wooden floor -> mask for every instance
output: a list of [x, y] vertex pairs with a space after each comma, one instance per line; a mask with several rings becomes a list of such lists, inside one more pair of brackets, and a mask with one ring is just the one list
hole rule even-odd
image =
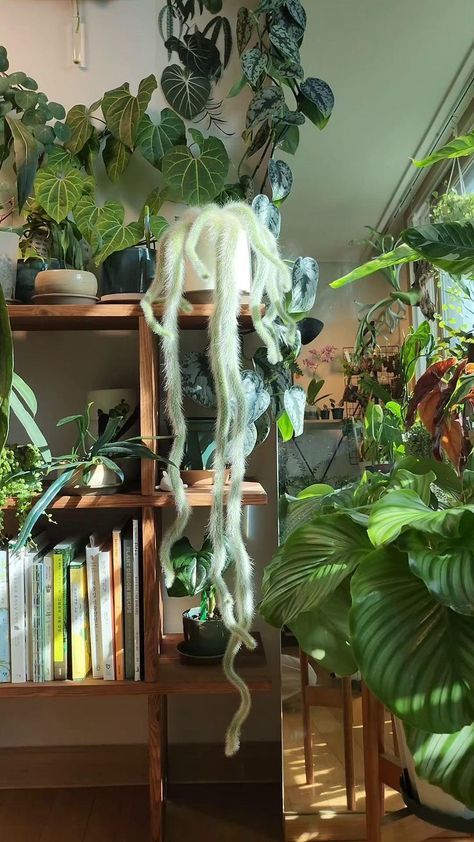
[[[47, 790], [5, 790], [0, 792], [0, 842], [149, 842], [148, 829], [148, 793], [146, 787], [121, 787], [114, 788]], [[282, 842], [281, 800], [280, 787], [272, 784], [242, 785], [196, 785], [177, 785], [170, 790], [167, 807], [165, 842]]]

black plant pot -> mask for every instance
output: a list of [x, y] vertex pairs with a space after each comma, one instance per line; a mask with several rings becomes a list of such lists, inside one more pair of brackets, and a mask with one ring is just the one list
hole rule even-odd
[[210, 619], [203, 621], [200, 620], [200, 607], [194, 607], [183, 613], [183, 628], [187, 654], [198, 656], [223, 656], [229, 639], [230, 634], [221, 619], [217, 618]]
[[342, 407], [336, 407], [332, 409], [332, 412], [333, 420], [343, 420], [344, 416], [344, 408]]
[[103, 264], [101, 287], [101, 296], [116, 294], [143, 294], [147, 291], [155, 276], [156, 260], [156, 252], [144, 246], [134, 246], [114, 253], [107, 257]]
[[330, 416], [330, 412], [327, 408], [327, 410], [321, 410], [320, 412], [320, 416], [321, 420], [329, 420]]
[[30, 258], [27, 260], [19, 260], [17, 264], [17, 269], [15, 293], [15, 298], [26, 304], [31, 303], [32, 296], [35, 292], [35, 279], [37, 274], [41, 271], [49, 269], [57, 269], [61, 268], [61, 264], [59, 260], [54, 258], [49, 259], [35, 258]]

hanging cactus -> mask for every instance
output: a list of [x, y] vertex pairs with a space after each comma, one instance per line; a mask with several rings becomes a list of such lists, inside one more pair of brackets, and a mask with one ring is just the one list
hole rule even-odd
[[[141, 303], [148, 325], [162, 340], [166, 390], [166, 412], [174, 438], [168, 472], [170, 484], [175, 498], [177, 516], [163, 536], [160, 552], [166, 587], [173, 585], [174, 573], [170, 557], [172, 545], [182, 537], [190, 516], [190, 509], [179, 469], [184, 453], [186, 434], [180, 366], [178, 321], [180, 311], [192, 309], [184, 297], [186, 259], [203, 282], [209, 280], [210, 272], [198, 256], [197, 249], [200, 237], [210, 237], [216, 256], [213, 311], [209, 321], [209, 357], [217, 401], [217, 413], [215, 430], [216, 446], [214, 457], [215, 483], [209, 530], [213, 553], [210, 575], [216, 590], [218, 608], [223, 621], [231, 634], [224, 660], [224, 673], [240, 693], [240, 704], [226, 734], [226, 755], [238, 752], [241, 727], [248, 715], [251, 703], [249, 690], [234, 668], [235, 658], [242, 644], [252, 650], [256, 644], [250, 633], [254, 609], [251, 562], [244, 544], [241, 525], [242, 487], [245, 470], [244, 439], [247, 426], [247, 405], [241, 378], [241, 365], [238, 319], [240, 311], [240, 279], [233, 259], [239, 238], [245, 233], [252, 257], [252, 274], [250, 306], [254, 327], [267, 349], [268, 359], [273, 365], [282, 360], [275, 324], [277, 318], [287, 326], [291, 334], [296, 335], [296, 324], [283, 305], [285, 295], [291, 290], [291, 273], [281, 258], [275, 237], [258, 219], [252, 209], [244, 203], [230, 203], [222, 207], [212, 205], [187, 210], [177, 222], [165, 231], [158, 244], [156, 278]], [[232, 594], [222, 576], [228, 555], [235, 567], [235, 588]], [[152, 305], [160, 303], [164, 309], [162, 323], [155, 318]], [[224, 505], [224, 491], [227, 467], [230, 472], [227, 506]], [[263, 303], [267, 309], [262, 317]]]

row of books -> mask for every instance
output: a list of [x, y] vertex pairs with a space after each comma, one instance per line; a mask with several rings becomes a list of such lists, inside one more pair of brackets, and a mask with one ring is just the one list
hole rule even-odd
[[37, 537], [34, 550], [29, 549], [13, 552], [12, 545], [0, 549], [0, 682], [21, 683], [71, 679], [82, 680], [91, 674], [93, 678], [109, 680], [140, 680], [142, 656], [141, 645], [141, 576], [139, 522], [135, 519], [113, 530], [104, 540], [92, 535], [88, 541], [75, 537], [50, 546], [46, 533]]

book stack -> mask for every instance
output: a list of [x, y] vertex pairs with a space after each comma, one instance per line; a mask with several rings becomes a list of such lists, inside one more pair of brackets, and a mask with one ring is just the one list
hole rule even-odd
[[0, 549], [0, 683], [42, 682], [68, 679], [79, 681], [89, 677], [107, 680], [140, 680], [142, 658], [141, 611], [141, 576], [139, 522], [135, 519], [113, 530], [112, 535], [104, 538], [93, 535], [87, 540], [75, 537], [50, 546], [46, 535], [37, 536], [34, 550], [26, 549], [14, 553], [12, 545]]

